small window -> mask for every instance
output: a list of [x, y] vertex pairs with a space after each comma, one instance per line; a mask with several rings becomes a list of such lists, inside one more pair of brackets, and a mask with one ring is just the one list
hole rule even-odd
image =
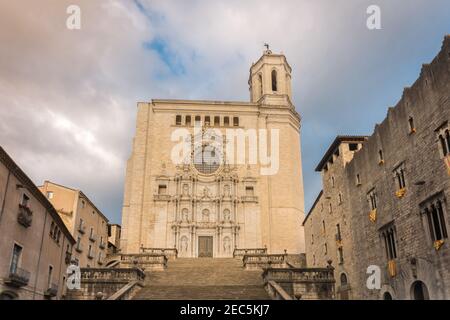
[[276, 92], [277, 90], [277, 74], [276, 70], [272, 70], [271, 76], [272, 86], [272, 91]]
[[311, 234], [311, 244], [314, 244], [314, 234]]
[[178, 125], [178, 126], [182, 124], [182, 119], [181, 115], [176, 115], [176, 125]]
[[208, 126], [210, 125], [210, 116], [205, 116], [205, 125]]
[[448, 129], [442, 129], [440, 130], [438, 138], [442, 154], [445, 158], [448, 155], [450, 155], [450, 130]]
[[247, 186], [246, 189], [246, 195], [249, 196], [253, 196], [254, 194], [254, 190], [252, 186]]
[[341, 233], [340, 224], [337, 224], [336, 227], [336, 240], [338, 241], [342, 240]]
[[322, 233], [325, 234], [326, 232], [326, 227], [324, 219], [322, 222]]
[[326, 242], [324, 245], [324, 255], [327, 255], [328, 253], [328, 247]]
[[426, 217], [427, 222], [429, 227], [430, 235], [433, 242], [445, 240], [448, 237], [446, 225], [444, 209], [443, 205], [443, 201], [440, 199], [435, 200], [435, 201], [428, 203], [423, 211]]
[[48, 271], [48, 277], [47, 288], [50, 288], [51, 286], [52, 280], [53, 268], [50, 264]]
[[360, 176], [359, 174], [356, 174], [356, 185], [361, 185], [361, 181]]
[[84, 208], [85, 208], [86, 204], [84, 200], [82, 200], [81, 203], [81, 207]]
[[21, 205], [25, 207], [28, 207], [29, 202], [30, 198], [25, 194], [23, 194], [22, 198]]
[[167, 192], [167, 186], [165, 185], [159, 185], [158, 190], [158, 194], [161, 195], [165, 195]]
[[368, 198], [370, 209], [373, 210], [377, 209], [377, 196], [375, 190], [373, 190], [368, 193]]
[[335, 179], [333, 175], [331, 178], [331, 182], [333, 189], [335, 186]]
[[219, 116], [215, 116], [214, 119], [214, 126], [220, 126], [220, 117]]
[[396, 231], [394, 226], [389, 226], [391, 227], [386, 228], [381, 232], [385, 247], [386, 252], [386, 256], [388, 260], [392, 260], [397, 258], [397, 250], [396, 235]]
[[339, 202], [339, 204], [342, 204], [343, 200], [342, 195], [340, 192], [338, 196]]
[[224, 117], [224, 126], [229, 126], [230, 124], [230, 120], [228, 116], [226, 117]]
[[400, 190], [405, 189], [406, 187], [405, 176], [405, 172], [403, 166], [401, 166], [395, 170], [395, 178], [397, 185], [397, 189]]
[[54, 193], [52, 191], [48, 191], [47, 193], [47, 197], [49, 200], [53, 199]]
[[238, 117], [234, 117], [233, 120], [233, 126], [239, 126], [239, 118]]
[[344, 262], [343, 248], [341, 247], [339, 247], [338, 250], [338, 260], [339, 264], [343, 264]]
[[191, 116], [189, 115], [187, 115], [185, 119], [186, 126], [191, 126]]
[[379, 163], [380, 165], [384, 164], [384, 160], [383, 151], [380, 149], [378, 152]]
[[354, 143], [350, 143], [349, 146], [349, 150], [352, 151], [357, 151], [358, 149], [358, 144]]
[[409, 128], [409, 132], [411, 133], [415, 133], [416, 131], [413, 117], [409, 117], [408, 122]]
[[329, 207], [329, 213], [331, 214], [333, 212], [332, 205], [330, 202]]
[[195, 125], [201, 125], [201, 116], [197, 115], [196, 117], [195, 115]]
[[13, 251], [10, 268], [10, 273], [15, 274], [17, 273], [17, 269], [19, 268], [20, 264], [20, 260], [23, 248], [20, 246], [16, 244], [14, 244]]

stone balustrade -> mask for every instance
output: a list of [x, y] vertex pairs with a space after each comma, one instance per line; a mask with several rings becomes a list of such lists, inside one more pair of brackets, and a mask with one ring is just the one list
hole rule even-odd
[[137, 289], [142, 288], [145, 277], [145, 273], [141, 270], [137, 268], [116, 268], [112, 269], [108, 268], [81, 268], [80, 288], [67, 291], [66, 299], [73, 300], [85, 300], [106, 299], [115, 295], [116, 295], [116, 299], [127, 299], [131, 297], [131, 293], [135, 293]]
[[285, 254], [245, 254], [243, 257], [243, 264], [245, 269], [250, 270], [260, 269], [267, 268], [284, 268], [288, 267], [286, 263], [286, 259], [287, 255]]
[[164, 270], [167, 266], [168, 258], [164, 254], [142, 253], [137, 254], [120, 254], [120, 267], [135, 267], [139, 268], [143, 270]]
[[249, 254], [267, 254], [267, 248], [239, 248], [235, 248], [233, 252], [233, 257], [236, 258], [243, 258], [244, 255]]
[[178, 256], [178, 250], [175, 248], [151, 248], [141, 247], [141, 252], [144, 253], [160, 255], [164, 255], [169, 259], [176, 259]]
[[266, 285], [266, 289], [270, 295], [267, 285], [268, 281], [273, 281], [282, 287], [288, 294], [297, 299], [308, 299], [312, 300], [321, 299], [334, 299], [335, 293], [335, 289], [334, 268], [330, 266], [326, 268], [265, 268], [262, 275]]

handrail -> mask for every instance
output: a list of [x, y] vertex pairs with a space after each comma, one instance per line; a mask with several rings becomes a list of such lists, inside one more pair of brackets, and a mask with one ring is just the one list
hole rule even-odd
[[282, 301], [283, 300], [294, 300], [281, 286], [274, 281], [273, 280], [269, 280], [267, 283], [273, 290], [275, 293], [275, 297], [280, 297]]
[[112, 295], [108, 298], [105, 300], [121, 300], [137, 285], [141, 285], [141, 282], [137, 280], [133, 280], [128, 283]]

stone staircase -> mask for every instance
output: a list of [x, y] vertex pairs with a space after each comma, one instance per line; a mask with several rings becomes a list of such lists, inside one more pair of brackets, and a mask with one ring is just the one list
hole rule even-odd
[[144, 288], [140, 290], [134, 298], [140, 300], [156, 300], [160, 299], [175, 300], [187, 299], [192, 300], [213, 300], [217, 299], [250, 300], [266, 300], [270, 299], [263, 286], [262, 271], [252, 271], [244, 270], [241, 259], [225, 258], [177, 258], [179, 259], [169, 261], [166, 271], [154, 271], [147, 273]]

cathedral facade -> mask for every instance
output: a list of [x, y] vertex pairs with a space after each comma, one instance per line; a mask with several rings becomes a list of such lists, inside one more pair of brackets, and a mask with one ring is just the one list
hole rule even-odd
[[131, 154], [127, 166], [122, 217], [122, 232], [121, 247], [122, 253], [138, 253], [143, 248], [177, 248], [179, 257], [231, 257], [235, 248], [267, 248], [268, 253], [304, 253], [303, 229], [302, 224], [304, 216], [304, 198], [301, 163], [300, 117], [291, 101], [291, 69], [284, 55], [266, 50], [257, 62], [252, 64], [249, 78], [250, 102], [171, 100], [155, 100], [139, 103], [136, 130]]

